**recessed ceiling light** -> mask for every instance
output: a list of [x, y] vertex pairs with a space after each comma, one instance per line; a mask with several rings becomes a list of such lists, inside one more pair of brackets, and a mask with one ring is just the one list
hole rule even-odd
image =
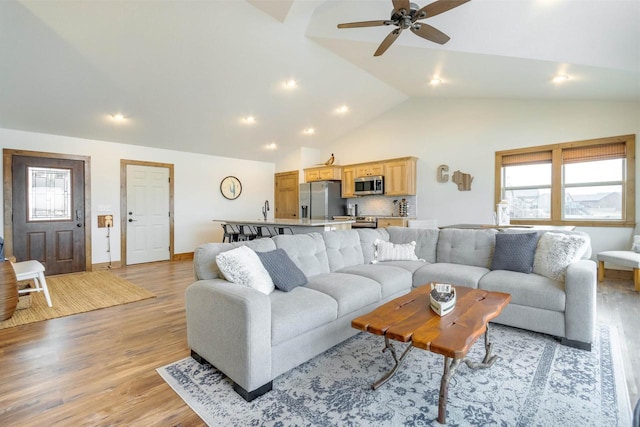
[[293, 79], [289, 79], [284, 82], [284, 86], [287, 88], [292, 89], [297, 87], [297, 81]]
[[275, 142], [271, 142], [273, 143], [266, 144], [265, 148], [270, 150], [274, 150], [277, 149], [277, 144]]
[[564, 82], [570, 79], [571, 78], [567, 75], [556, 75], [552, 80], [553, 82], [558, 83]]
[[114, 120], [120, 122], [125, 120], [125, 116], [124, 115], [120, 113], [116, 113], [111, 115], [113, 119]]
[[336, 109], [336, 112], [339, 113], [343, 114], [348, 112], [349, 111], [349, 107], [346, 105], [342, 105]]
[[256, 120], [254, 116], [247, 116], [243, 118], [243, 121], [248, 124], [255, 124], [256, 122]]
[[311, 128], [307, 128], [302, 132], [307, 135], [311, 135], [315, 134], [315, 129], [310, 127]]
[[430, 85], [436, 86], [441, 84], [442, 82], [443, 81], [439, 78], [438, 78], [435, 77], [430, 80]]

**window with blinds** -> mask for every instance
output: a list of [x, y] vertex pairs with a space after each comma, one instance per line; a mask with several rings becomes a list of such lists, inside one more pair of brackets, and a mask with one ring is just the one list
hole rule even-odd
[[565, 225], [618, 225], [635, 223], [635, 193], [633, 189], [635, 180], [635, 135], [624, 136], [497, 152], [496, 157], [496, 203], [500, 200], [506, 200], [510, 203], [511, 218], [514, 223], [533, 223]]

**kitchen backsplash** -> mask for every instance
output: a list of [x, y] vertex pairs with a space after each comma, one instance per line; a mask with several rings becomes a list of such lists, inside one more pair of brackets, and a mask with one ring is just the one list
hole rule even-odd
[[[417, 217], [416, 206], [416, 196], [406, 196], [402, 197], [394, 196], [380, 196], [373, 195], [367, 196], [346, 199], [348, 205], [358, 204], [358, 216], [399, 216], [399, 203], [403, 198], [408, 202], [407, 211], [407, 216], [412, 217]], [[395, 205], [393, 201], [397, 201]]]

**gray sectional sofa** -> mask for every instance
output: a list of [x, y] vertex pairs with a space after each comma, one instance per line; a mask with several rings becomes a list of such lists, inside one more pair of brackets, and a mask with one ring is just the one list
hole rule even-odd
[[[245, 242], [206, 244], [196, 248], [194, 256], [195, 282], [186, 289], [186, 307], [188, 342], [195, 360], [209, 362], [232, 380], [236, 391], [248, 401], [272, 389], [273, 379], [357, 333], [350, 325], [352, 319], [429, 282], [439, 282], [510, 293], [512, 301], [494, 322], [557, 336], [566, 344], [589, 350], [595, 331], [596, 305], [596, 263], [588, 259], [591, 254], [588, 234], [576, 232], [564, 232], [569, 235], [586, 235], [587, 247], [562, 272], [563, 277], [558, 281], [539, 274], [490, 269], [496, 248], [496, 230], [390, 228], [346, 230], [294, 235], [282, 235]], [[309, 283], [287, 292], [276, 290], [267, 294], [225, 280], [216, 263], [216, 255], [244, 244], [257, 252], [267, 252], [281, 247], [306, 276]], [[418, 259], [376, 262], [376, 240], [400, 244], [416, 241], [415, 252]]]

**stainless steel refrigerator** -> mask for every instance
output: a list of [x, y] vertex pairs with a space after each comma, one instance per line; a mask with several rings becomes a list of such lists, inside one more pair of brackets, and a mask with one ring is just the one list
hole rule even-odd
[[333, 219], [333, 216], [337, 216], [344, 215], [345, 210], [346, 200], [341, 197], [341, 181], [318, 181], [315, 182], [300, 184], [300, 219]]

